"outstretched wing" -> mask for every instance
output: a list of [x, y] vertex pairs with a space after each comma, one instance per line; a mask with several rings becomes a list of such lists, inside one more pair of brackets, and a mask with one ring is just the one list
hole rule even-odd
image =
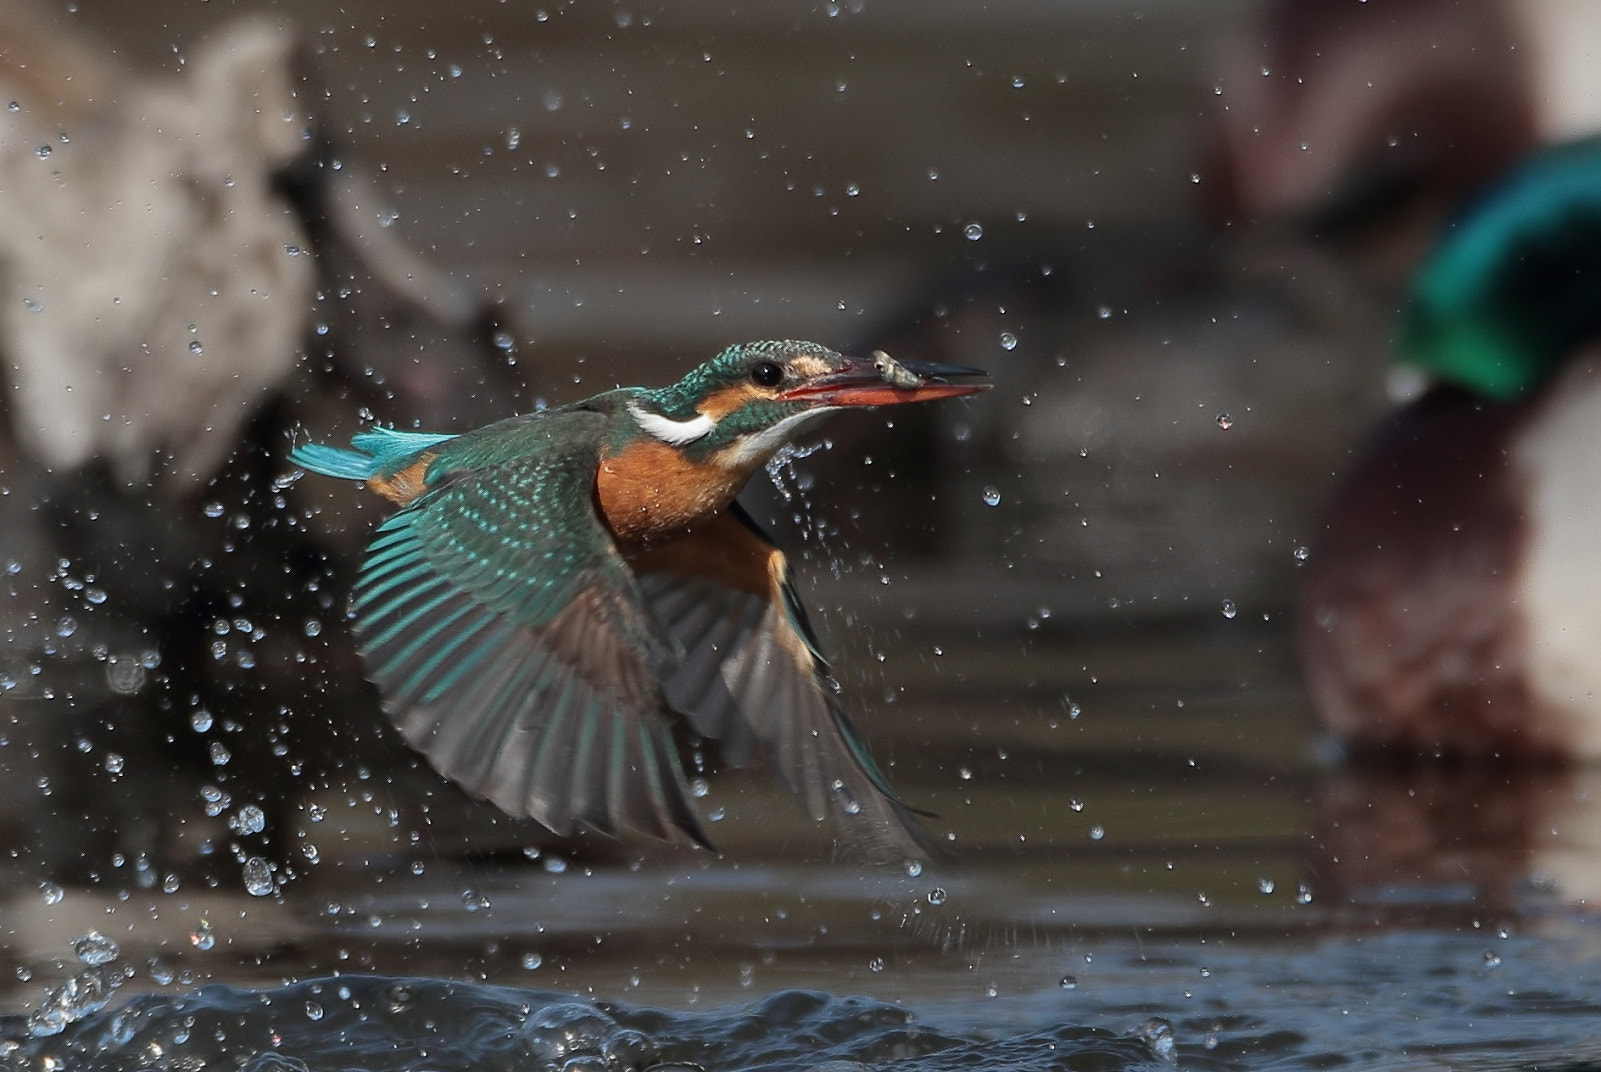
[[677, 828], [702, 845], [709, 843], [691, 806], [656, 673], [673, 659], [672, 644], [646, 612], [631, 573], [597, 519], [590, 498], [598, 458], [592, 436], [573, 433], [578, 414], [567, 414], [562, 429], [525, 425], [507, 459], [430, 476], [431, 491], [384, 522], [369, 550], [354, 595], [357, 637], [372, 677], [401, 733], [442, 773], [513, 815], [530, 816], [561, 835], [581, 824], [612, 834], [625, 825], [665, 839]]
[[630, 559], [649, 608], [685, 651], [684, 659], [662, 682], [670, 706], [686, 715], [697, 733], [719, 741], [722, 754], [735, 765], [749, 763], [758, 751], [764, 753], [780, 781], [820, 820], [831, 810], [839, 816], [850, 851], [869, 859], [886, 862], [940, 855], [907, 806], [900, 802], [835, 698], [835, 686], [800, 603], [784, 556], [736, 504], [714, 522], [673, 543]]

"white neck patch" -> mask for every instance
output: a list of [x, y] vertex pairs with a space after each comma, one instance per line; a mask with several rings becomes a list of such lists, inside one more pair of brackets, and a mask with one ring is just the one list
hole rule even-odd
[[663, 443], [679, 446], [693, 442], [710, 433], [716, 426], [717, 421], [703, 413], [698, 413], [694, 419], [687, 421], [679, 421], [645, 410], [635, 401], [629, 400], [627, 408], [641, 429]]
[[717, 456], [725, 463], [734, 466], [749, 464], [764, 464], [779, 448], [783, 446], [806, 424], [831, 412], [834, 407], [821, 406], [796, 413], [782, 419], [772, 426], [732, 444]]

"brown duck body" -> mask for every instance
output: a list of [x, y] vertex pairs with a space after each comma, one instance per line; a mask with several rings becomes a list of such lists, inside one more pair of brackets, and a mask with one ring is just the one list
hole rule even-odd
[[1539, 391], [1513, 402], [1492, 402], [1454, 388], [1438, 388], [1387, 420], [1329, 507], [1325, 529], [1305, 565], [1297, 643], [1315, 701], [1331, 728], [1356, 745], [1448, 754], [1564, 759], [1601, 756], [1601, 457], [1601, 377], [1592, 358], [1582, 357]]

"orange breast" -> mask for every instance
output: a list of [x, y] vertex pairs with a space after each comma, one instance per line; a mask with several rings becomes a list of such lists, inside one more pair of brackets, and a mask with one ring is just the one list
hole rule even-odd
[[621, 544], [649, 544], [681, 533], [726, 507], [738, 492], [746, 474], [734, 473], [714, 464], [694, 464], [668, 445], [646, 438], [601, 461], [596, 481], [596, 493], [603, 518]]

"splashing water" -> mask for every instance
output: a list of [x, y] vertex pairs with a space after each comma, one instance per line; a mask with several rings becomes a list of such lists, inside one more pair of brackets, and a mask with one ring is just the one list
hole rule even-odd
[[310, 980], [258, 992], [215, 984], [180, 997], [152, 994], [137, 996], [114, 1012], [75, 1024], [50, 1022], [48, 1032], [11, 1038], [13, 1067], [107, 1070], [114, 1068], [238, 1068], [261, 1072], [322, 1068], [358, 1068], [378, 1072], [431, 1068], [603, 1069], [621, 1072], [760, 1067], [777, 1072], [821, 1068], [860, 1068], [888, 1062], [907, 1069], [1006, 1069], [1029, 1072], [1068, 1067], [1136, 1069], [1173, 1062], [1173, 1029], [1154, 1017], [1127, 1036], [1096, 1028], [1057, 1026], [1016, 1038], [963, 1038], [925, 1026], [906, 1009], [862, 997], [838, 998], [811, 991], [781, 991], [747, 1006], [704, 1013], [681, 1013], [578, 1000], [557, 994], [470, 983], [371, 976]]

